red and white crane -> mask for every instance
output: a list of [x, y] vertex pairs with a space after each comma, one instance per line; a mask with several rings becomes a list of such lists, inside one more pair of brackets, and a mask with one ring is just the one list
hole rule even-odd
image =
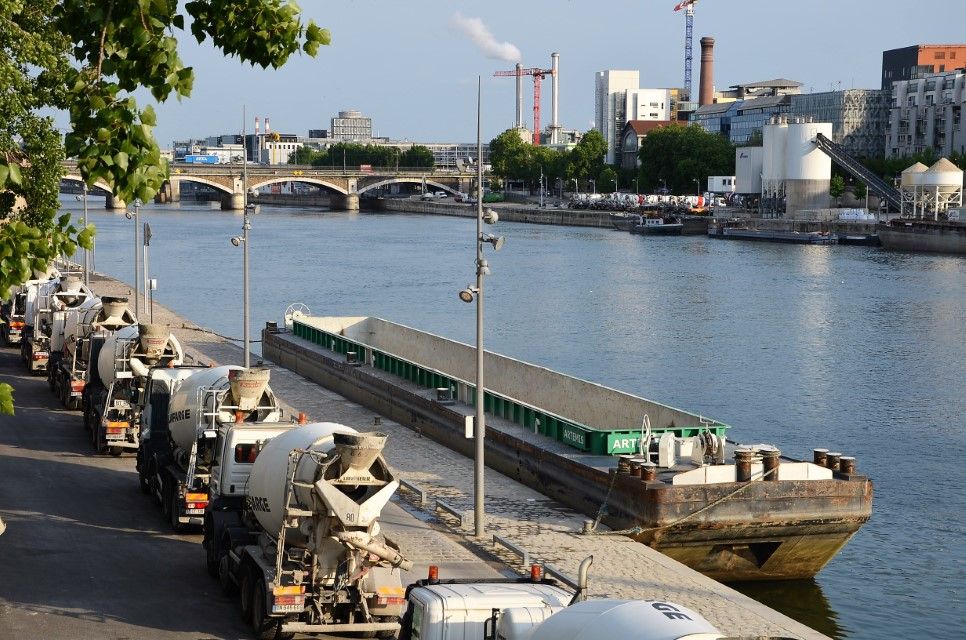
[[558, 54], [554, 54], [554, 67], [550, 69], [532, 68], [524, 68], [519, 63], [514, 70], [494, 72], [495, 77], [516, 77], [518, 82], [517, 91], [517, 127], [522, 127], [522, 98], [520, 85], [522, 76], [532, 76], [534, 81], [533, 122], [533, 145], [540, 146], [541, 118], [541, 90], [542, 80], [548, 75], [552, 77], [554, 83], [553, 130], [551, 137], [551, 142], [555, 142], [556, 132], [558, 128], [557, 119], [557, 79], [558, 71], [556, 62]]

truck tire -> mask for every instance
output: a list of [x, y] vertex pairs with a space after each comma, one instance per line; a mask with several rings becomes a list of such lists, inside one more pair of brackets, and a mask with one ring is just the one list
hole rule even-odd
[[177, 503], [177, 494], [170, 482], [166, 484], [168, 489], [164, 492], [166, 508], [167, 515], [173, 531], [177, 534], [183, 534], [186, 530], [188, 526], [178, 521], [178, 517], [179, 511]]
[[214, 523], [209, 513], [205, 517], [203, 527], [203, 545], [205, 549], [206, 564], [206, 568], [209, 575], [214, 578], [219, 578], [220, 555], [219, 550], [220, 545], [213, 539], [214, 531]]
[[267, 597], [265, 585], [265, 581], [256, 577], [253, 591], [251, 624], [257, 640], [275, 640], [280, 633], [280, 621], [272, 618], [267, 615], [266, 609]]
[[113, 446], [108, 448], [108, 452], [111, 456], [116, 457], [120, 457], [123, 451], [123, 447]]
[[145, 495], [149, 495], [151, 489], [150, 484], [149, 477], [144, 474], [143, 470], [138, 469], [138, 478], [140, 491]]
[[252, 619], [252, 603], [254, 595], [254, 581], [253, 570], [249, 567], [243, 567], [241, 577], [239, 588], [239, 594], [240, 612], [242, 620], [246, 623], [250, 624]]
[[221, 557], [218, 569], [218, 577], [219, 583], [224, 594], [230, 596], [234, 595], [238, 588], [231, 576], [230, 571], [230, 560], [227, 554]]

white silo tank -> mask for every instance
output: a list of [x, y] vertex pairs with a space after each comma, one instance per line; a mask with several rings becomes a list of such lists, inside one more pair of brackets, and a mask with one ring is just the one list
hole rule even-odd
[[831, 173], [831, 159], [814, 142], [819, 133], [830, 139], [832, 135], [832, 123], [808, 122], [801, 119], [788, 125], [785, 142], [785, 171], [786, 215], [793, 216], [801, 211], [826, 209], [831, 205], [829, 192]]
[[913, 187], [919, 184], [919, 178], [920, 174], [924, 173], [929, 169], [926, 165], [920, 162], [918, 162], [903, 170], [901, 173], [900, 183], [901, 187]]
[[941, 194], [948, 194], [962, 189], [964, 172], [946, 158], [941, 158], [924, 172], [922, 172], [919, 178], [919, 184], [928, 187], [939, 188]]
[[766, 183], [766, 188], [773, 183], [781, 182], [785, 175], [785, 154], [788, 126], [787, 122], [782, 121], [766, 124], [763, 133], [763, 140], [764, 152], [762, 170], [762, 178]]

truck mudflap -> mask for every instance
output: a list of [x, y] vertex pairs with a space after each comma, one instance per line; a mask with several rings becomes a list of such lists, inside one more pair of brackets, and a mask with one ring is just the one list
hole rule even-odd
[[281, 627], [281, 633], [331, 633], [333, 634], [351, 632], [359, 632], [398, 631], [402, 628], [398, 622], [386, 623], [364, 623], [342, 624], [312, 624], [300, 622], [282, 622]]

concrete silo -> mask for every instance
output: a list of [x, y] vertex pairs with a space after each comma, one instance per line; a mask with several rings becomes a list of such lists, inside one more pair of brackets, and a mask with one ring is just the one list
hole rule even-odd
[[831, 158], [814, 143], [817, 134], [824, 134], [827, 138], [832, 138], [832, 123], [807, 122], [802, 118], [798, 118], [787, 125], [785, 140], [785, 156], [784, 178], [786, 202], [786, 215], [794, 215], [803, 210], [829, 209], [830, 204]]
[[918, 179], [924, 203], [923, 207], [926, 218], [929, 213], [933, 219], [938, 219], [939, 215], [945, 213], [949, 207], [958, 207], [962, 205], [963, 185], [964, 172], [946, 158], [941, 158], [926, 171], [918, 174]]

